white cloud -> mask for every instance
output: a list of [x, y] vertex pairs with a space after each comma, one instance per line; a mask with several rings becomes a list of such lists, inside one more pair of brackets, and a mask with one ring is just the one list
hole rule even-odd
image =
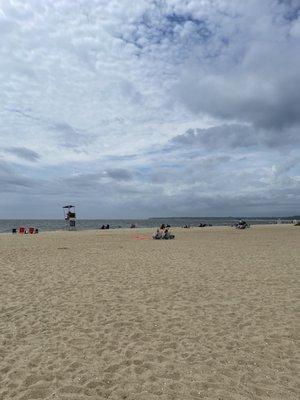
[[[222, 210], [222, 198], [225, 211], [237, 196], [242, 195], [241, 206], [247, 208], [247, 197], [254, 213], [259, 211], [264, 198], [273, 199], [273, 208], [277, 210], [278, 197], [270, 195], [276, 190], [289, 200], [279, 210], [292, 211], [295, 204], [290, 195], [297, 196], [299, 165], [281, 172], [283, 165], [299, 151], [299, 74], [300, 68], [299, 29], [299, 8], [296, 1], [253, 0], [248, 2], [221, 0], [112, 1], [102, 0], [0, 0], [0, 155], [8, 170], [0, 175], [1, 191], [13, 205], [15, 183], [26, 183], [26, 195], [41, 198], [48, 196], [47, 201], [54, 204], [68, 194], [88, 203], [97, 201], [101, 192], [101, 212], [112, 213], [114, 203], [120, 210], [120, 198], [125, 206], [123, 217], [131, 207], [141, 215], [185, 212], [198, 213]], [[185, 133], [189, 129], [201, 134], [187, 147]], [[38, 155], [33, 166], [28, 151]], [[238, 133], [230, 131], [230, 127], [242, 126]], [[196, 194], [204, 191], [201, 202]], [[273, 164], [277, 172], [269, 175]], [[160, 202], [156, 202], [156, 193], [160, 193]], [[18, 154], [6, 151], [17, 148]], [[86, 190], [79, 191], [84, 181]]]

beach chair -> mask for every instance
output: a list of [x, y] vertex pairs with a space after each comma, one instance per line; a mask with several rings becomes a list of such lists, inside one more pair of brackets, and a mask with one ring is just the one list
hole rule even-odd
[[29, 234], [34, 234], [35, 232], [35, 228], [31, 227], [29, 229]]
[[19, 227], [19, 234], [24, 234], [25, 232], [25, 227]]

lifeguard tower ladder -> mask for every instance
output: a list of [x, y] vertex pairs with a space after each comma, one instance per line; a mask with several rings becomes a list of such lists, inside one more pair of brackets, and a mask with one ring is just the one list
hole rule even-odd
[[65, 223], [65, 229], [68, 230], [76, 230], [76, 219], [75, 206], [71, 205], [67, 205], [63, 207], [63, 208]]

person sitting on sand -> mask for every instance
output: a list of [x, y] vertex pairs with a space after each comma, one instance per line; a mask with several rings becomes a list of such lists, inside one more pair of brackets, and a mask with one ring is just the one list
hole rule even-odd
[[236, 228], [240, 229], [244, 229], [249, 227], [249, 226], [246, 221], [242, 220], [241, 220], [236, 224]]
[[153, 239], [159, 240], [162, 239], [162, 235], [163, 236], [161, 231], [160, 229], [156, 229], [158, 230], [152, 235]]
[[166, 240], [170, 239], [170, 234], [168, 229], [166, 228], [163, 233], [163, 234], [162, 238]]
[[167, 227], [164, 231], [162, 238], [163, 239], [167, 240], [172, 239], [176, 238], [175, 237], [175, 235], [171, 234], [168, 229]]
[[174, 237], [176, 236], [170, 233], [168, 228], [164, 228], [166, 229], [157, 229], [157, 230], [152, 236], [152, 238], [158, 240], [163, 239], [167, 240], [176, 238]]

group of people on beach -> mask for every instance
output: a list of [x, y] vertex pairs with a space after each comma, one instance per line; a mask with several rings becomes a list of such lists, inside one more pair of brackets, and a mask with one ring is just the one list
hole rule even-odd
[[158, 240], [162, 239], [167, 240], [174, 239], [175, 237], [175, 235], [170, 233], [169, 228], [171, 227], [168, 225], [162, 224], [158, 230], [152, 235], [153, 239]]
[[18, 229], [16, 228], [12, 228], [12, 234], [18, 234], [16, 233], [23, 234], [37, 234], [39, 233], [39, 229], [34, 227], [28, 227], [30, 228], [24, 227], [19, 227]]
[[245, 220], [241, 220], [237, 223], [233, 225], [238, 229], [245, 229], [250, 227], [250, 223], [249, 225]]
[[104, 224], [99, 228], [102, 230], [106, 229], [110, 229], [110, 225], [109, 224], [105, 225]]

